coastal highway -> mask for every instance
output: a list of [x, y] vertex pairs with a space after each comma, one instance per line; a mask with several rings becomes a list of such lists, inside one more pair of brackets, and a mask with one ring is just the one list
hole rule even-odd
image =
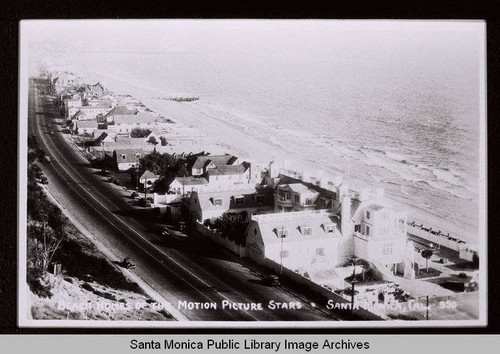
[[[334, 321], [342, 319], [324, 308], [311, 306], [311, 301], [304, 295], [283, 287], [269, 287], [261, 283], [261, 274], [240, 264], [230, 255], [207, 242], [191, 237], [186, 241], [168, 245], [159, 235], [151, 232], [147, 222], [131, 217], [135, 209], [115, 185], [104, 181], [96, 169], [92, 168], [79, 151], [69, 144], [56, 124], [58, 118], [50, 98], [42, 93], [46, 81], [31, 79], [29, 93], [28, 126], [29, 134], [35, 134], [41, 147], [52, 160], [42, 168], [49, 181], [48, 188], [57, 200], [108, 249], [118, 258], [131, 257], [138, 267], [132, 271], [192, 321]], [[262, 309], [238, 309], [232, 306], [222, 307], [223, 303], [250, 304], [262, 304]], [[299, 304], [300, 308], [271, 309], [268, 305], [272, 300], [276, 303]], [[216, 308], [197, 308], [211, 305], [216, 304]], [[45, 126], [51, 122], [51, 129]]]

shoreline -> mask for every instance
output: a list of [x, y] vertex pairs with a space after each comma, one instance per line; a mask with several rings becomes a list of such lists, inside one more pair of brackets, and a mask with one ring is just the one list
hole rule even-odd
[[[278, 142], [253, 134], [251, 126], [242, 126], [231, 122], [226, 118], [216, 117], [210, 110], [209, 104], [204, 106], [203, 101], [190, 102], [180, 102], [143, 98], [149, 96], [157, 96], [159, 92], [133, 85], [121, 79], [112, 78], [105, 75], [89, 71], [85, 68], [86, 73], [82, 77], [83, 81], [89, 83], [100, 81], [115, 93], [129, 94], [139, 100], [154, 111], [171, 119], [177, 124], [194, 127], [208, 136], [212, 141], [212, 147], [217, 147], [221, 151], [245, 158], [249, 158], [262, 163], [267, 163], [272, 160], [280, 162], [274, 166], [281, 167], [287, 162], [291, 164], [292, 168], [301, 171], [311, 171], [312, 175], [321, 170], [332, 176], [339, 175], [350, 182], [355, 181], [355, 178], [346, 178], [342, 168], [321, 167], [317, 161], [304, 160], [300, 162], [294, 161], [289, 152]], [[403, 196], [399, 197], [397, 191], [392, 191], [384, 186], [386, 198], [393, 207], [400, 208], [408, 212], [408, 221], [414, 221], [431, 226], [440, 225], [438, 228], [470, 243], [477, 243], [482, 242], [478, 228], [470, 224], [459, 224], [438, 214], [430, 208], [426, 209], [422, 206], [418, 206], [413, 204]], [[336, 154], [332, 154], [332, 162], [339, 162], [338, 166], [346, 165], [346, 161]], [[359, 180], [362, 184], [375, 188], [375, 183]], [[370, 175], [367, 167], [366, 172], [357, 171], [361, 174]], [[213, 153], [220, 153], [208, 147], [207, 151]], [[349, 183], [351, 188], [357, 184]], [[358, 165], [358, 170], [363, 167]], [[279, 126], [275, 129], [279, 132]], [[337, 147], [340, 151], [343, 147]]]

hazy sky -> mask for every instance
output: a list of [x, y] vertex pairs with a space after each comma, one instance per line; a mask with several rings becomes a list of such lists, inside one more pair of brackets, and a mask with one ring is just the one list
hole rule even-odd
[[[41, 21], [23, 21], [21, 25], [24, 34], [34, 41], [51, 40], [71, 46], [73, 50], [89, 50], [152, 51], [156, 50], [195, 51], [214, 51], [222, 47], [242, 51], [246, 48], [264, 52], [282, 51], [292, 53], [297, 50], [321, 50], [323, 41], [338, 42], [340, 47], [351, 47], [359, 51], [390, 51], [392, 46], [401, 46], [401, 40], [409, 46], [422, 46], [422, 39], [431, 47], [442, 46], [444, 50], [466, 51], [484, 35], [484, 23], [477, 21], [341, 21], [315, 20], [84, 20], [56, 21], [45, 20]], [[356, 48], [357, 43], [362, 44], [362, 48]]]

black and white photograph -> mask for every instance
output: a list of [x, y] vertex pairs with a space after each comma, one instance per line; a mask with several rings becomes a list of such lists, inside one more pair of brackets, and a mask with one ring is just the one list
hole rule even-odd
[[18, 319], [20, 327], [278, 328], [481, 327], [487, 325], [486, 84], [486, 26], [484, 21], [386, 20], [174, 19], [138, 20], [24, 20], [20, 22], [19, 131], [19, 220]]

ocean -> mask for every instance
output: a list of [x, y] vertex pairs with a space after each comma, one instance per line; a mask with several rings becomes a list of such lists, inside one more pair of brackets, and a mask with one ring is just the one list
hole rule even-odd
[[[270, 22], [258, 28], [234, 24], [230, 31], [220, 28], [202, 27], [186, 33], [176, 32], [174, 37], [160, 36], [148, 44], [124, 44], [75, 53], [73, 59], [79, 63], [88, 76], [140, 96], [197, 96], [200, 101], [175, 104], [199, 119], [199, 123], [220, 122], [222, 128], [226, 124], [288, 155], [291, 159], [307, 162], [323, 170], [384, 189], [389, 197], [409, 210], [410, 219], [425, 220], [475, 243], [478, 239], [479, 205], [480, 71], [480, 47], [475, 33], [445, 29], [435, 30], [370, 31], [355, 29], [341, 31], [327, 21], [311, 26], [306, 23], [292, 26]], [[224, 141], [226, 135], [221, 127], [219, 140]], [[182, 117], [170, 116], [174, 120], [183, 121]], [[198, 122], [193, 118], [189, 123], [196, 126]]]

